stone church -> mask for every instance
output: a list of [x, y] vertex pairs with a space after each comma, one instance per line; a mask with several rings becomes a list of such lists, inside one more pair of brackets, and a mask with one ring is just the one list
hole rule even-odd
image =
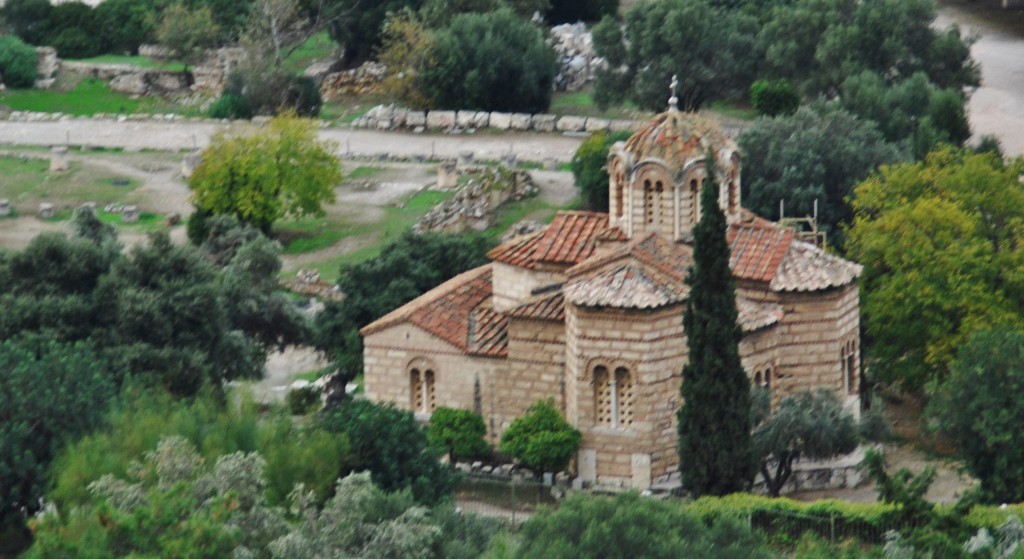
[[824, 387], [835, 391], [855, 410], [859, 399], [859, 267], [801, 239], [797, 232], [743, 210], [740, 197], [741, 159], [735, 143], [710, 122], [670, 109], [612, 148], [609, 155], [610, 213], [561, 211], [545, 229], [508, 241], [489, 252], [490, 263], [455, 277], [364, 328], [365, 392], [371, 400], [393, 402], [425, 419], [439, 405], [473, 410], [483, 415], [495, 446], [505, 428], [533, 402], [552, 397], [569, 422], [583, 433], [576, 464], [579, 477], [594, 484], [644, 489], [667, 481], [678, 468], [677, 431], [681, 371], [689, 353], [682, 318], [689, 292], [684, 280], [692, 260], [692, 229], [699, 219], [706, 155], [710, 150], [715, 161], [719, 204], [726, 213], [742, 340], [738, 349], [751, 381], [771, 391], [774, 400], [800, 390]]

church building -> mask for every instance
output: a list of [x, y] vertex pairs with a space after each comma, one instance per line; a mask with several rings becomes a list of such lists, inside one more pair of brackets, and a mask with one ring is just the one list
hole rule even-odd
[[677, 420], [682, 369], [689, 351], [682, 318], [689, 292], [685, 279], [692, 261], [692, 229], [701, 217], [700, 192], [704, 185], [706, 153], [713, 153], [719, 204], [726, 214], [742, 339], [738, 350], [751, 381], [771, 391], [773, 400], [805, 389], [832, 389], [855, 411], [859, 401], [859, 265], [831, 255], [790, 229], [756, 216], [740, 206], [741, 158], [735, 143], [709, 121], [670, 109], [612, 148], [609, 155], [610, 213], [561, 211], [545, 229], [510, 240], [489, 252], [490, 263], [459, 275], [364, 328], [365, 393], [372, 401], [393, 402], [425, 419], [439, 406], [474, 410], [484, 416], [490, 442], [496, 446], [503, 431], [535, 401], [552, 397], [569, 422], [583, 434], [575, 468], [582, 480], [602, 485], [645, 489], [667, 480], [679, 467]]

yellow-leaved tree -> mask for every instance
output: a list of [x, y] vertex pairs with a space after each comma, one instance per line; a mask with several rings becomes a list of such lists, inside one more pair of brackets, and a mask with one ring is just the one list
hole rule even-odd
[[341, 163], [335, 155], [336, 144], [317, 139], [318, 126], [315, 120], [299, 118], [293, 115], [284, 115], [273, 118], [266, 126], [229, 129], [216, 133], [188, 182], [198, 211], [216, 215], [232, 215], [242, 222], [269, 232], [274, 222], [285, 216], [323, 215], [323, 204], [335, 201], [334, 189], [342, 180]]

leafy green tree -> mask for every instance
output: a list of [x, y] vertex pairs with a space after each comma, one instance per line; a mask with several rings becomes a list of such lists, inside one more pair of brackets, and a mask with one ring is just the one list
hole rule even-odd
[[878, 74], [868, 71], [846, 78], [841, 87], [843, 107], [864, 119], [874, 121], [888, 141], [905, 143], [916, 158], [921, 159], [939, 143], [962, 145], [971, 135], [966, 113], [964, 97], [953, 88], [941, 89], [932, 84], [924, 72], [918, 72], [904, 81], [890, 86]]
[[446, 497], [455, 487], [456, 477], [452, 470], [439, 462], [441, 451], [430, 445], [425, 428], [418, 424], [411, 412], [399, 409], [391, 404], [381, 405], [362, 399], [350, 399], [324, 412], [321, 418], [322, 428], [346, 435], [350, 443], [350, 464], [353, 471], [367, 471], [371, 474], [374, 484], [386, 491], [409, 490], [418, 503], [432, 505]]
[[154, 37], [156, 20], [151, 6], [137, 0], [105, 0], [97, 5], [94, 12], [104, 40], [104, 51], [122, 54], [136, 54], [140, 44], [152, 41]]
[[449, 26], [435, 31], [431, 63], [419, 72], [417, 87], [434, 107], [448, 108], [529, 112], [544, 112], [550, 104], [556, 67], [554, 51], [546, 44], [544, 33], [533, 24], [516, 16], [509, 8], [494, 12], [462, 14], [453, 18]]
[[755, 109], [761, 116], [768, 116], [791, 115], [799, 108], [801, 99], [791, 83], [784, 79], [774, 80], [762, 80], [754, 81], [750, 88], [750, 99]]
[[328, 302], [323, 311], [317, 315], [314, 327], [314, 345], [331, 359], [334, 369], [347, 380], [354, 379], [362, 370], [363, 345], [358, 330], [458, 274], [487, 263], [485, 254], [491, 245], [484, 237], [471, 235], [451, 235], [431, 233], [419, 235], [409, 232], [383, 248], [379, 256], [364, 262], [342, 266], [338, 283], [346, 297], [343, 303]]
[[909, 389], [920, 389], [932, 381], [942, 385], [958, 349], [975, 331], [1001, 326], [1024, 330], [1024, 277], [1020, 273], [1024, 252], [1017, 241], [1024, 232], [1024, 192], [1017, 178], [1024, 172], [1024, 160], [1005, 162], [990, 153], [976, 154], [947, 147], [932, 154], [924, 161], [887, 167], [856, 187], [852, 201], [855, 218], [847, 239], [848, 255], [865, 266], [861, 280], [863, 328], [872, 341], [867, 350], [873, 375], [882, 381], [898, 383]]
[[328, 0], [329, 8], [332, 14], [336, 14], [337, 18], [332, 22], [329, 28], [330, 35], [344, 50], [344, 59], [347, 65], [354, 67], [368, 59], [381, 44], [383, 26], [388, 13], [399, 12], [406, 7], [416, 12], [422, 5], [424, 0], [383, 0], [375, 2], [363, 2], [359, 0]]
[[935, 5], [927, 0], [898, 1], [892, 0], [796, 0], [777, 4], [768, 14], [758, 41], [765, 54], [766, 69], [769, 76], [790, 79], [806, 96], [836, 97], [845, 78], [867, 71], [886, 77], [888, 85], [893, 85], [920, 71], [927, 73], [929, 81], [941, 88], [952, 88], [959, 92], [966, 86], [977, 85], [979, 78], [978, 65], [970, 58], [969, 41], [964, 39], [956, 27], [942, 32], [933, 28]]
[[466, 410], [441, 407], [434, 410], [431, 415], [428, 433], [428, 439], [430, 443], [446, 452], [451, 460], [473, 460], [487, 456], [490, 452], [490, 447], [484, 439], [486, 435], [486, 426], [481, 414]]
[[750, 383], [741, 365], [738, 350], [741, 333], [737, 320], [735, 281], [729, 267], [730, 248], [727, 241], [725, 216], [718, 204], [719, 187], [715, 175], [715, 162], [709, 154], [705, 163], [707, 176], [702, 187], [700, 203], [701, 219], [694, 228], [694, 246], [693, 263], [686, 280], [690, 293], [683, 320], [689, 348], [688, 363], [683, 367], [681, 394], [683, 403], [678, 413], [680, 469], [683, 486], [695, 496], [727, 494], [742, 491], [753, 477], [755, 466], [750, 433]]
[[177, 2], [163, 9], [159, 24], [155, 31], [155, 38], [159, 44], [169, 49], [175, 58], [190, 64], [196, 64], [205, 56], [206, 50], [216, 45], [219, 39], [221, 30], [214, 20], [213, 13], [209, 7], [199, 7], [191, 10], [185, 3]]
[[37, 57], [35, 49], [25, 44], [15, 35], [0, 35], [0, 75], [5, 86], [13, 88], [32, 88], [37, 76]]
[[[853, 187], [881, 165], [903, 160], [901, 151], [894, 145], [887, 143], [873, 124], [862, 120], [834, 105], [818, 105], [800, 108], [794, 115], [759, 119], [739, 136], [738, 142], [743, 155], [744, 169], [742, 185], [744, 206], [758, 214], [773, 219], [779, 219], [779, 201], [785, 202], [785, 213], [790, 216], [812, 215], [816, 201], [819, 226], [828, 233], [830, 243], [842, 246], [840, 224], [852, 221], [852, 211], [847, 200], [852, 193]], [[843, 142], [831, 141], [842, 136]]]
[[609, 207], [609, 177], [607, 170], [608, 152], [612, 145], [616, 142], [628, 139], [630, 132], [614, 132], [610, 134], [599, 132], [591, 135], [587, 140], [582, 142], [571, 160], [570, 164], [576, 186], [587, 207], [592, 210], [607, 212]]
[[274, 117], [265, 128], [253, 130], [245, 134], [222, 132], [214, 136], [209, 147], [203, 153], [203, 159], [188, 181], [197, 207], [217, 215], [233, 215], [242, 222], [268, 232], [275, 221], [287, 215], [323, 215], [323, 204], [334, 201], [334, 187], [341, 182], [341, 168], [332, 145], [317, 140], [318, 127], [314, 121], [287, 116]]
[[70, 345], [25, 336], [17, 338], [7, 338], [0, 346], [0, 466], [0, 533], [24, 522], [21, 509], [33, 514], [39, 507], [47, 486], [51, 461], [63, 445], [89, 431], [100, 422], [114, 396], [114, 385], [104, 360], [86, 343]]
[[44, 41], [50, 46], [54, 47], [61, 58], [88, 58], [101, 54], [104, 50], [104, 39], [101, 33], [99, 22], [94, 13], [94, 9], [85, 3], [77, 2], [68, 2], [55, 5], [49, 15], [44, 32]]
[[608, 61], [608, 67], [596, 73], [595, 100], [603, 106], [628, 100], [648, 110], [663, 110], [670, 95], [668, 87], [673, 75], [678, 76], [680, 108], [687, 111], [697, 111], [706, 101], [727, 98], [739, 99], [745, 96], [757, 70], [759, 52], [754, 40], [758, 26], [756, 19], [743, 13], [726, 13], [702, 0], [642, 0], [627, 12], [624, 32], [615, 20], [607, 16], [594, 30], [594, 44], [596, 52]]
[[622, 494], [612, 498], [573, 493], [556, 508], [542, 508], [525, 523], [519, 533], [520, 543], [513, 556], [519, 558], [575, 559], [581, 557], [643, 557], [649, 559], [673, 559], [683, 557], [698, 559], [718, 559], [735, 558], [766, 559], [774, 556], [749, 528], [729, 518], [722, 518], [708, 525], [686, 512], [679, 502], [646, 498], [634, 493]]
[[754, 455], [758, 458], [760, 471], [770, 495], [776, 498], [791, 476], [793, 463], [802, 457], [817, 460], [826, 459], [851, 452], [856, 448], [858, 442], [856, 425], [851, 415], [845, 411], [834, 393], [823, 389], [813, 392], [807, 391], [783, 398], [765, 419], [756, 425], [752, 433], [752, 444]]
[[42, 45], [45, 41], [45, 32], [54, 7], [49, 0], [7, 0], [0, 9], [0, 14], [12, 32], [26, 42], [33, 45]]
[[553, 399], [539, 401], [530, 406], [522, 416], [514, 420], [501, 436], [500, 452], [514, 458], [528, 467], [544, 472], [556, 472], [565, 469], [578, 450], [581, 438], [580, 432], [567, 423], [561, 413], [555, 406]]
[[999, 329], [976, 331], [961, 349], [951, 366], [948, 379], [936, 392], [934, 399], [929, 404], [929, 414], [937, 420], [940, 428], [950, 439], [969, 472], [980, 480], [984, 498], [993, 503], [1019, 502], [1024, 499], [1024, 459], [1020, 446], [1016, 443], [1018, 426], [1024, 418], [1024, 406], [1021, 402], [1024, 391], [1024, 335], [1020, 331]]

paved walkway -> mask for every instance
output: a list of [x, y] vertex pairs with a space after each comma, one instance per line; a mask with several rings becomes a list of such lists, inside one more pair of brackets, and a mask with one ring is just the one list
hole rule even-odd
[[[524, 133], [518, 134], [497, 134], [486, 132], [456, 135], [374, 131], [370, 130], [330, 128], [321, 130], [321, 138], [337, 142], [340, 155], [369, 156], [388, 154], [404, 157], [456, 158], [463, 151], [472, 151], [476, 159], [497, 160], [511, 151], [522, 161], [540, 162], [552, 157], [561, 162], [569, 161], [583, 138], [549, 134]], [[126, 149], [184, 150], [208, 145], [211, 136], [225, 125], [206, 123], [174, 122], [156, 122], [71, 119], [61, 122], [22, 122], [0, 121], [0, 145], [43, 146], [69, 144]]]

